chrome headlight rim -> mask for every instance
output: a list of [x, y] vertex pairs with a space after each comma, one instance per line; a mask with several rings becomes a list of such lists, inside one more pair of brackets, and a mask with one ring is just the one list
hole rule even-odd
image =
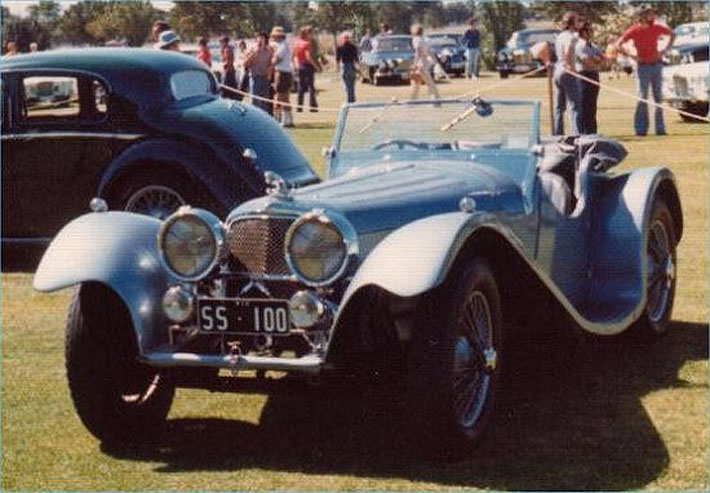
[[[356, 231], [347, 219], [340, 215], [332, 212], [327, 213], [321, 209], [314, 209], [298, 217], [289, 228], [286, 234], [284, 244], [284, 253], [287, 264], [293, 275], [303, 284], [309, 287], [318, 288], [332, 285], [344, 276], [351, 264], [353, 258], [357, 256], [359, 249]], [[291, 242], [296, 231], [306, 222], [319, 222], [336, 230], [341, 236], [345, 251], [344, 258], [338, 270], [328, 278], [320, 280], [313, 280], [303, 275], [296, 266], [290, 251]]]
[[[190, 282], [198, 281], [206, 277], [219, 263], [225, 247], [225, 237], [224, 226], [218, 217], [212, 213], [204, 209], [187, 206], [182, 206], [164, 221], [158, 233], [157, 243], [162, 263], [166, 270], [175, 278], [181, 281]], [[171, 226], [179, 220], [183, 220], [192, 217], [196, 218], [200, 221], [208, 228], [215, 242], [215, 250], [212, 258], [207, 267], [200, 272], [190, 276], [180, 273], [173, 268], [165, 252], [164, 243], [165, 237]]]

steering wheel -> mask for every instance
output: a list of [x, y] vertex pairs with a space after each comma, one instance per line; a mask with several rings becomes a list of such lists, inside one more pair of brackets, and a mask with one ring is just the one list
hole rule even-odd
[[391, 146], [396, 145], [400, 149], [404, 149], [405, 146], [407, 146], [422, 150], [425, 150], [429, 148], [428, 144], [424, 143], [421, 143], [405, 139], [391, 139], [376, 145], [371, 149], [375, 150], [379, 150]]

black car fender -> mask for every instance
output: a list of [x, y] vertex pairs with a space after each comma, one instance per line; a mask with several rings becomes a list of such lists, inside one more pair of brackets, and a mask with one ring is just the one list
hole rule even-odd
[[237, 204], [262, 194], [263, 182], [261, 175], [252, 164], [239, 158], [239, 164], [226, 163], [207, 147], [179, 141], [168, 138], [150, 138], [130, 147], [120, 154], [107, 166], [99, 183], [98, 196], [110, 201], [117, 185], [131, 174], [145, 172], [148, 166], [176, 173], [208, 192], [217, 209], [227, 211]]

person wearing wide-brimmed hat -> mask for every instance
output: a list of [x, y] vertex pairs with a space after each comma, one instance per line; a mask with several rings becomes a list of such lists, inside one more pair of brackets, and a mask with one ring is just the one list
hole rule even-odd
[[[659, 105], [662, 101], [662, 60], [663, 52], [672, 46], [675, 36], [672, 30], [666, 26], [656, 23], [657, 10], [649, 6], [641, 6], [637, 11], [638, 23], [628, 28], [616, 43], [619, 52], [632, 58], [637, 61], [637, 90], [639, 98], [647, 100], [650, 86], [654, 101]], [[647, 134], [649, 124], [648, 105], [644, 102], [638, 102], [634, 118], [634, 125], [636, 134], [642, 136]], [[663, 118], [662, 108], [656, 106], [655, 113], [655, 129], [657, 136], [666, 134]], [[658, 50], [658, 41], [661, 36], [670, 36], [670, 40], [663, 51]], [[624, 49], [624, 44], [629, 40], [633, 42], [636, 52], [635, 56]]]
[[171, 30], [167, 30], [160, 33], [158, 38], [158, 42], [154, 46], [155, 48], [163, 50], [180, 52], [180, 47], [179, 45], [180, 39], [175, 32]]
[[293, 127], [292, 109], [290, 105], [290, 90], [293, 79], [293, 69], [291, 63], [291, 53], [289, 45], [286, 41], [286, 34], [283, 27], [279, 26], [274, 26], [271, 31], [270, 36], [272, 40], [272, 46], [274, 53], [273, 61], [274, 65], [274, 86], [276, 102], [274, 103], [273, 110], [274, 117], [285, 127]]

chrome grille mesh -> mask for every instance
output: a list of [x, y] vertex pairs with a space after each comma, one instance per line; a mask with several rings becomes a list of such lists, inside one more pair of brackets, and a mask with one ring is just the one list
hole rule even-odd
[[295, 219], [290, 217], [265, 217], [252, 217], [234, 220], [229, 226], [226, 239], [230, 255], [250, 273], [287, 276], [291, 274], [284, 255], [284, 244], [286, 233]]

